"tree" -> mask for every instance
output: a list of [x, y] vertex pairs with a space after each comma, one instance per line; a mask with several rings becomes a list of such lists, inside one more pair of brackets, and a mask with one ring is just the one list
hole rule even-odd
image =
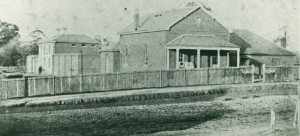
[[21, 61], [23, 57], [21, 53], [18, 50], [16, 45], [14, 46], [5, 48], [3, 52], [1, 53], [4, 53], [0, 55], [0, 64], [3, 66], [16, 66], [20, 65]]
[[38, 44], [37, 44], [39, 40], [43, 39], [44, 37], [45, 39], [45, 34], [40, 30], [37, 28], [37, 29], [31, 32], [29, 36], [32, 38], [31, 44], [28, 49], [28, 55], [38, 55]]
[[18, 31], [20, 30], [19, 29], [17, 25], [16, 27], [16, 25], [5, 22], [4, 22], [0, 20], [0, 47], [3, 47], [5, 45], [11, 40], [16, 38], [17, 40], [20, 36]]

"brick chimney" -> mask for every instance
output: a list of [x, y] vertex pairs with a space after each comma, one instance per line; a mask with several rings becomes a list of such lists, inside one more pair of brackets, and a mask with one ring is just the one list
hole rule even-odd
[[135, 10], [134, 19], [135, 29], [136, 31], [139, 27], [139, 9], [137, 9]]
[[287, 46], [286, 42], [287, 43], [286, 35], [287, 33], [285, 31], [285, 36], [284, 37], [280, 39], [281, 43], [281, 47], [286, 49], [286, 44]]

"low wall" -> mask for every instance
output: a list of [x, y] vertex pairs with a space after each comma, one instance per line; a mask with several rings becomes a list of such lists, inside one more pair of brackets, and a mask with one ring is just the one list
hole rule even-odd
[[103, 95], [102, 93], [94, 93], [82, 95], [79, 98], [74, 95], [66, 95], [58, 96], [52, 99], [47, 99], [32, 101], [22, 104], [19, 103], [17, 106], [23, 105], [31, 107], [36, 106], [62, 105], [70, 104], [89, 103], [109, 103], [125, 101], [139, 101], [160, 99], [173, 98], [177, 98], [197, 96], [204, 96], [200, 98], [206, 99], [210, 95], [216, 95], [216, 97], [224, 96], [229, 97], [237, 96], [239, 97], [247, 95], [254, 96], [254, 95], [258, 96], [269, 95], [293, 95], [297, 94], [297, 83], [270, 83], [254, 84], [232, 85], [203, 86], [191, 87], [162, 88], [162, 89], [145, 89], [143, 91], [135, 90], [126, 91], [108, 92], [112, 94]]

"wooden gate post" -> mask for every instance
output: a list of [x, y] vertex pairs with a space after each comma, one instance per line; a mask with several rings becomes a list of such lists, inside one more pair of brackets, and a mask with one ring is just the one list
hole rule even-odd
[[276, 129], [276, 117], [274, 109], [272, 107], [271, 112], [271, 132], [274, 132]]

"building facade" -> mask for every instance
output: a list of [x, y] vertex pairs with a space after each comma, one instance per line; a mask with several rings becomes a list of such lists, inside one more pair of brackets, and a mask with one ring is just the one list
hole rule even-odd
[[[197, 8], [193, 8], [169, 11], [147, 15], [139, 19], [139, 21], [135, 22], [120, 32], [120, 45], [122, 52], [122, 70], [125, 71], [148, 70], [168, 69], [189, 68], [212, 67], [221, 67], [238, 66], [237, 63], [230, 62], [230, 58], [238, 55], [239, 49], [236, 45], [229, 43], [230, 35], [230, 30], [219, 23], [212, 17], [199, 7]], [[139, 15], [136, 13], [134, 21], [138, 20]], [[235, 62], [238, 61], [239, 57], [235, 57]], [[190, 42], [188, 43], [182, 43], [183, 40]], [[141, 22], [141, 24], [137, 24], [137, 22]]]
[[[137, 13], [134, 16], [133, 23], [121, 31], [119, 32], [120, 38], [119, 47], [122, 53], [122, 71], [156, 70], [161, 69], [174, 69], [191, 68], [214, 67], [238, 67], [241, 65], [249, 65], [254, 64], [259, 68], [261, 64], [270, 65], [293, 65], [285, 60], [293, 60], [294, 54], [260, 37], [259, 38], [254, 34], [247, 34], [246, 37], [241, 36], [238, 30], [231, 30], [217, 21], [211, 14], [203, 8], [197, 7], [178, 10], [174, 10], [158, 13], [149, 14], [142, 17]], [[252, 39], [257, 42], [249, 42], [247, 38]], [[264, 50], [259, 50], [259, 48], [264, 48]], [[254, 45], [247, 46], [252, 43]], [[267, 50], [273, 50], [270, 52]]]
[[39, 54], [30, 56], [27, 57], [27, 72], [30, 73], [42, 74], [53, 75], [77, 75], [85, 73], [85, 74], [92, 73], [100, 73], [100, 63], [101, 65], [100, 58], [99, 50], [100, 43], [97, 41], [89, 37], [84, 35], [68, 34], [63, 34], [53, 37], [55, 38], [41, 40], [38, 44], [39, 48]]

